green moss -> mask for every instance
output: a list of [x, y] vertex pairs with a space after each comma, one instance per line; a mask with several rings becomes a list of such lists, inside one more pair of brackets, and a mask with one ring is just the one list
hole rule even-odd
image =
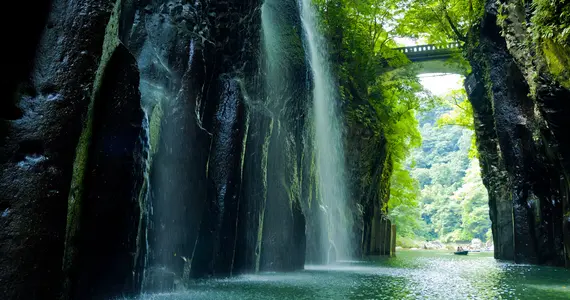
[[106, 28], [101, 58], [98, 69], [96, 73], [85, 122], [77, 145], [73, 167], [70, 191], [68, 198], [68, 206], [63, 267], [67, 274], [64, 283], [64, 289], [69, 291], [71, 274], [76, 254], [76, 241], [80, 231], [80, 221], [82, 205], [85, 194], [84, 185], [89, 159], [94, 119], [94, 107], [100, 91], [106, 67], [108, 62], [119, 43], [118, 36], [118, 28], [121, 4], [122, 0], [117, 0]]
[[[268, 156], [269, 146], [273, 129], [273, 119], [270, 119], [267, 132], [265, 136], [264, 141], [262, 145], [262, 152], [263, 154], [261, 159], [262, 171], [262, 185], [264, 188], [264, 198], [267, 198], [267, 172]], [[263, 234], [263, 230], [264, 218], [265, 209], [261, 209], [258, 216], [259, 220], [259, 225], [257, 234], [256, 249], [262, 249]], [[254, 251], [255, 259], [255, 272], [259, 272], [260, 266], [261, 251]]]
[[305, 55], [300, 34], [299, 33], [299, 29], [295, 26], [290, 26], [288, 30], [284, 31], [283, 35], [283, 39], [286, 41], [283, 45], [288, 48], [284, 52], [290, 55], [291, 62], [297, 65], [304, 63]]
[[570, 7], [566, 0], [532, 0], [533, 14], [531, 21], [533, 25], [532, 30], [532, 34], [535, 41], [539, 41], [543, 39], [550, 39], [562, 44], [567, 43], [570, 36]]
[[164, 112], [162, 108], [161, 102], [158, 102], [153, 109], [149, 119], [149, 134], [150, 142], [149, 140], [151, 155], [155, 153], [158, 149], [158, 144], [160, 137], [162, 119]]
[[550, 73], [555, 77], [556, 81], [566, 88], [570, 89], [570, 48], [562, 46], [556, 43], [551, 40], [543, 40], [541, 47], [546, 61], [547, 67]]
[[387, 214], [388, 212], [388, 205], [390, 198], [390, 193], [391, 181], [393, 170], [393, 166], [392, 155], [389, 154], [386, 159], [385, 159], [381, 177], [380, 186], [379, 197], [378, 201], [380, 202], [383, 212]]

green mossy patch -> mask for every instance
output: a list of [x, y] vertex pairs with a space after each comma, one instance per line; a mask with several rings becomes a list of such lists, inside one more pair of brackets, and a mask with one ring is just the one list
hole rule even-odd
[[556, 43], [551, 40], [544, 40], [541, 46], [547, 65], [548, 70], [563, 87], [570, 89], [570, 48], [560, 45]]
[[68, 199], [68, 206], [66, 230], [65, 246], [63, 262], [63, 268], [67, 274], [63, 284], [65, 291], [69, 292], [71, 275], [76, 254], [76, 245], [77, 239], [80, 235], [81, 214], [83, 199], [85, 195], [84, 184], [86, 174], [89, 161], [94, 119], [94, 106], [98, 98], [108, 62], [119, 44], [118, 34], [120, 10], [122, 0], [117, 0], [115, 4], [114, 9], [107, 24], [101, 57], [98, 69], [96, 73], [89, 104], [88, 105], [86, 119], [77, 146], [73, 168], [70, 192]]
[[149, 120], [149, 134], [150, 142], [149, 140], [151, 155], [156, 153], [158, 149], [158, 145], [160, 137], [162, 120], [164, 113], [161, 102], [158, 102], [154, 107], [151, 113]]
[[285, 42], [284, 46], [288, 48], [283, 52], [289, 54], [290, 56], [289, 58], [291, 63], [298, 66], [303, 64], [305, 60], [305, 54], [303, 46], [301, 37], [299, 32], [299, 28], [294, 26], [290, 26], [289, 30], [285, 31], [283, 38]]

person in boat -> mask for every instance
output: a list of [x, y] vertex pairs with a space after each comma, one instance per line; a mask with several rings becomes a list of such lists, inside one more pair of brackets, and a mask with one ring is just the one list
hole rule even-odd
[[465, 250], [460, 246], [457, 247], [457, 252], [460, 252]]

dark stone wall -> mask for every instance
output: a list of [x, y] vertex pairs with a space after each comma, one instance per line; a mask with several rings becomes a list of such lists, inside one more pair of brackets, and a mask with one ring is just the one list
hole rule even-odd
[[472, 105], [474, 113], [474, 124], [478, 151], [483, 176], [482, 180], [488, 191], [489, 195], [489, 199], [490, 217], [492, 221], [492, 227], [495, 258], [501, 259], [514, 260], [513, 238], [512, 201], [507, 188], [509, 183], [507, 174], [501, 154], [499, 152], [498, 141], [493, 113], [493, 108], [491, 100], [485, 86], [483, 76], [482, 69], [473, 66], [473, 72], [466, 80], [466, 88], [469, 92], [469, 99]]
[[142, 130], [143, 111], [140, 106], [139, 77], [135, 59], [124, 46], [120, 45], [112, 54], [105, 69], [100, 87], [93, 106], [93, 119], [90, 149], [85, 168], [84, 191], [83, 202], [77, 211], [76, 230], [72, 239], [68, 236], [67, 251], [73, 251], [73, 257], [67, 258], [66, 265], [67, 292], [75, 298], [108, 298], [134, 289], [136, 284], [132, 275], [135, 261], [133, 255], [136, 251], [136, 241], [140, 210], [138, 199], [143, 180], [143, 170], [145, 155], [142, 144], [146, 142]]
[[307, 254], [315, 261], [322, 257], [319, 199], [316, 177], [310, 95], [311, 85], [305, 60], [296, 0], [280, 2], [282, 23], [287, 25], [283, 36], [289, 40], [286, 68], [279, 69], [288, 85], [282, 89], [266, 84], [267, 69], [262, 57], [260, 1], [248, 1], [116, 0], [53, 1], [50, 8], [37, 15], [31, 27], [19, 26], [15, 37], [30, 36], [24, 43], [16, 43], [17, 62], [31, 61], [29, 68], [19, 68], [0, 102], [0, 242], [0, 295], [7, 299], [101, 299], [176, 288], [192, 277], [227, 276], [242, 272], [293, 270], [302, 269]]
[[[568, 121], [560, 116], [569, 114], [567, 99], [570, 91], [562, 86], [549, 74], [536, 41], [532, 42], [525, 34], [526, 30], [519, 30], [526, 18], [525, 11], [533, 8], [517, 4], [502, 7], [501, 15], [509, 21], [497, 25], [498, 4], [491, 1], [487, 6], [481, 25], [472, 31], [466, 49], [473, 71], [465, 84], [474, 110], [475, 124], [484, 182], [489, 192], [490, 213], [495, 244], [495, 258], [514, 260], [518, 262], [559, 265], [568, 264], [568, 232], [565, 224], [568, 199], [568, 134], [562, 134], [568, 127]], [[530, 60], [529, 53], [536, 53]], [[514, 4], [507, 1], [503, 5]]]
[[[308, 68], [303, 47], [301, 22], [299, 14], [298, 2], [293, 0], [279, 1], [265, 1], [264, 8], [267, 18], [274, 30], [267, 33], [277, 35], [262, 37], [262, 49], [275, 57], [265, 57], [262, 62], [264, 72], [262, 76], [266, 99], [261, 99], [266, 112], [272, 119], [271, 130], [267, 132], [267, 163], [265, 167], [267, 176], [265, 212], [262, 225], [261, 246], [259, 260], [259, 269], [265, 271], [290, 270], [298, 270], [303, 268], [305, 263], [306, 244], [319, 243], [310, 236], [306, 236], [305, 221], [310, 222], [313, 215], [310, 206], [315, 204], [306, 189], [313, 188], [309, 182], [314, 180], [316, 173], [308, 168], [313, 162], [312, 126], [310, 110], [312, 106]], [[271, 49], [273, 41], [279, 41], [285, 45], [280, 49]], [[312, 226], [308, 225], [309, 233]]]
[[[354, 256], [377, 255], [389, 255], [390, 243], [390, 223], [385, 206], [390, 197], [390, 180], [392, 173], [391, 159], [387, 150], [387, 142], [382, 131], [374, 125], [379, 123], [375, 111], [368, 103], [361, 100], [354, 89], [351, 94], [355, 98], [352, 102], [352, 109], [367, 114], [358, 118], [350, 118], [351, 108], [348, 108], [348, 131], [346, 135], [346, 143], [347, 163], [349, 178], [350, 199], [356, 204], [357, 210], [353, 213], [355, 222], [353, 230], [353, 245], [359, 245]], [[362, 120], [367, 118], [371, 120], [365, 124]]]
[[[114, 3], [110, 1], [59, 1], [55, 0], [48, 10], [49, 0], [34, 10], [38, 18], [31, 18], [32, 26], [10, 26], [17, 37], [31, 36], [30, 40], [11, 49], [18, 51], [17, 60], [31, 62], [29, 69], [23, 68], [16, 72], [19, 76], [10, 77], [14, 80], [3, 92], [2, 105], [6, 104], [5, 99], [13, 99], [12, 107], [20, 113], [1, 116], [0, 123], [0, 205], [2, 212], [0, 219], [0, 296], [6, 299], [54, 299], [60, 295], [63, 280], [62, 265], [65, 244], [67, 211], [74, 165], [74, 159], [80, 135], [85, 132], [88, 108], [94, 97], [96, 71], [100, 67], [105, 29], [109, 20]], [[80, 199], [71, 198], [71, 204]]]

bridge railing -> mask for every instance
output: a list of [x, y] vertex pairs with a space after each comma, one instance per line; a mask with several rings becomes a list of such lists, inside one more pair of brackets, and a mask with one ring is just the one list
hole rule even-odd
[[458, 41], [453, 43], [443, 44], [438, 44], [422, 45], [405, 47], [395, 48], [393, 49], [403, 53], [408, 54], [422, 53], [429, 52], [438, 52], [447, 50], [448, 51], [456, 51], [460, 49], [461, 45]]

